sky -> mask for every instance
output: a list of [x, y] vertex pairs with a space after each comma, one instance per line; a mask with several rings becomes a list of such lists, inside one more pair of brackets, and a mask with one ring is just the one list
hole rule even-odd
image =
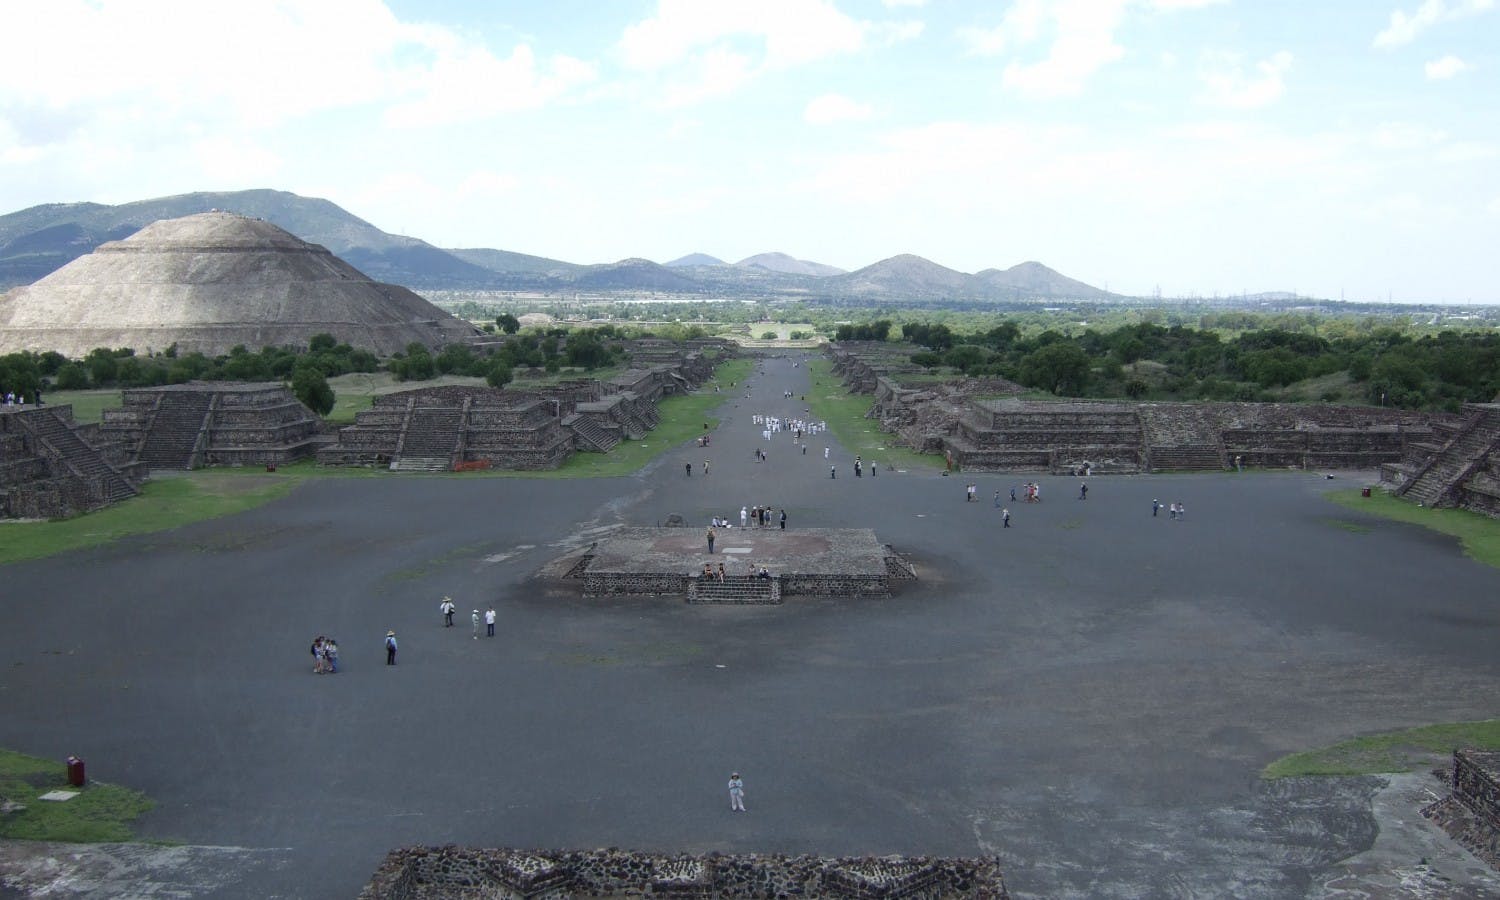
[[191, 191], [273, 188], [330, 200], [380, 228], [448, 247], [492, 247], [588, 264], [638, 256], [663, 262], [697, 251], [731, 261], [771, 250], [851, 270], [905, 252], [969, 273], [1033, 260], [1119, 294], [1172, 297], [1287, 291], [1329, 299], [1500, 304], [1500, 11], [1495, 0], [686, 0], [93, 0], [0, 0], [0, 214], [54, 201], [117, 203]]

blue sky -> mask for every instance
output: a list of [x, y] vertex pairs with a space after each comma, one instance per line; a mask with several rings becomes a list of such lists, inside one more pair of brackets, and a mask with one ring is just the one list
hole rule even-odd
[[706, 252], [730, 261], [771, 250], [851, 269], [906, 251], [966, 272], [1034, 260], [1115, 292], [1172, 297], [1277, 290], [1351, 299], [1500, 303], [1500, 14], [1493, 0], [1394, 0], [1309, 2], [1204, 0], [693, 0], [505, 2], [338, 0], [287, 2], [9, 0], [0, 32], [0, 212], [53, 201], [119, 202], [188, 191], [271, 187], [329, 199], [382, 228], [452, 247], [495, 247], [585, 263]]

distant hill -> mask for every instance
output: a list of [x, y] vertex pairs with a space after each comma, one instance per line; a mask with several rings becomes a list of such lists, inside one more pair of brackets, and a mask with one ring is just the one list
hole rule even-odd
[[903, 254], [883, 260], [858, 270], [829, 278], [829, 283], [842, 293], [862, 295], [871, 294], [883, 297], [904, 296], [934, 299], [967, 299], [983, 294], [983, 285], [972, 276], [945, 267], [918, 256]]
[[772, 252], [748, 257], [734, 264], [738, 267], [757, 267], [780, 273], [818, 277], [823, 277], [844, 274], [844, 270], [831, 266], [809, 261], [796, 259], [784, 253]]
[[959, 301], [978, 304], [1033, 299], [1108, 299], [1114, 295], [1064, 276], [1035, 261], [969, 275], [913, 255], [896, 256], [851, 272], [777, 252], [754, 255], [731, 265], [707, 254], [693, 253], [662, 265], [640, 258], [599, 265], [587, 265], [491, 248], [443, 249], [416, 238], [387, 233], [329, 201], [273, 189], [230, 192], [198, 192], [110, 206], [96, 203], [45, 204], [0, 216], [0, 290], [33, 282], [108, 241], [123, 239], [149, 223], [218, 209], [268, 221], [311, 243], [319, 244], [376, 280], [419, 289], [527, 291], [661, 292], [722, 297], [790, 298], [842, 302]]
[[1103, 299], [1115, 296], [1108, 292], [1066, 277], [1038, 262], [1028, 261], [1005, 270], [987, 269], [976, 273], [974, 278], [990, 288], [992, 293], [996, 290], [1009, 292], [1018, 298], [1053, 297], [1075, 299]]
[[680, 293], [700, 293], [705, 289], [702, 283], [649, 260], [637, 258], [630, 258], [615, 263], [583, 267], [572, 280], [572, 285], [578, 289], [599, 291], [612, 290], [643, 290]]
[[721, 266], [726, 265], [725, 261], [707, 254], [699, 253], [692, 253], [685, 256], [669, 261], [663, 264], [667, 267], [711, 266]]

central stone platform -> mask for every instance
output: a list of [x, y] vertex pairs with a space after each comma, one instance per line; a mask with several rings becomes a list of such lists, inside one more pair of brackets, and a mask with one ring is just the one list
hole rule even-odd
[[[716, 529], [714, 552], [709, 554], [705, 529], [685, 527], [643, 528], [625, 528], [595, 545], [572, 566], [567, 577], [583, 579], [585, 596], [633, 594], [680, 594], [690, 602], [777, 603], [787, 596], [888, 596], [892, 578], [915, 578], [914, 568], [867, 529], [826, 529], [732, 528]], [[704, 577], [704, 565], [712, 566], [714, 578]], [[718, 578], [718, 565], [724, 565], [725, 578]], [[764, 568], [770, 577], [759, 576]]]

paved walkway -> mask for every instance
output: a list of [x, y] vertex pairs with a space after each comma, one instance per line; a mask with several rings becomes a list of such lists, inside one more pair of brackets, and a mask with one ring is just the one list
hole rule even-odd
[[[142, 824], [147, 836], [256, 850], [241, 881], [203, 893], [239, 897], [352, 897], [390, 846], [413, 843], [789, 852], [999, 854], [1017, 897], [1309, 896], [1374, 839], [1373, 780], [1261, 784], [1258, 770], [1279, 754], [1374, 730], [1495, 715], [1500, 573], [1466, 560], [1448, 538], [1343, 511], [1318, 496], [1330, 483], [1301, 473], [1095, 478], [1080, 502], [1075, 479], [1042, 478], [1044, 503], [1011, 505], [1014, 528], [1002, 531], [991, 497], [1025, 478], [977, 475], [979, 503], [963, 501], [964, 476], [887, 472], [854, 480], [847, 451], [820, 437], [805, 458], [781, 435], [758, 464], [752, 412], [800, 412], [806, 370], [772, 358], [744, 391], [726, 392], [725, 420], [709, 448], [677, 447], [636, 477], [589, 481], [432, 477], [320, 480], [247, 514], [0, 571], [0, 745], [47, 757], [84, 756], [92, 776], [145, 789], [160, 805]], [[916, 561], [923, 580], [889, 600], [812, 600], [775, 607], [696, 607], [661, 599], [586, 601], [532, 575], [546, 562], [621, 525], [650, 525], [678, 513], [697, 526], [758, 502], [788, 509], [789, 527], [868, 527]], [[305, 648], [318, 632], [340, 639], [343, 672], [314, 677]], [[730, 816], [722, 785], [731, 770], [744, 774], [749, 815]], [[495, 602], [498, 637], [471, 639], [468, 612]], [[461, 627], [442, 629], [437, 600], [447, 593], [459, 603]], [[402, 639], [398, 666], [386, 668], [380, 639], [392, 627]], [[1185, 521], [1150, 516], [1151, 499], [1187, 505]], [[829, 480], [822, 445], [840, 470]]]

